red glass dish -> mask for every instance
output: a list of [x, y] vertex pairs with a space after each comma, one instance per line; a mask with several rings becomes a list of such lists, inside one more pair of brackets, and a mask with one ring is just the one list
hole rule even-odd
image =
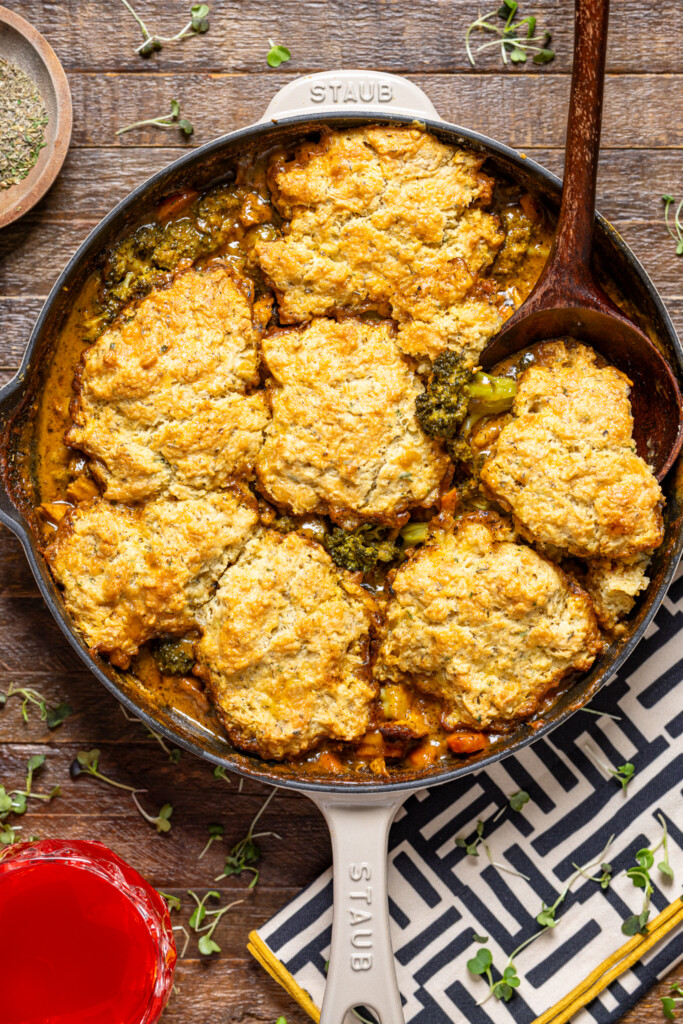
[[47, 840], [10, 847], [0, 858], [0, 1000], [2, 1024], [156, 1024], [171, 992], [177, 956], [168, 908], [162, 897], [132, 868], [100, 842]]

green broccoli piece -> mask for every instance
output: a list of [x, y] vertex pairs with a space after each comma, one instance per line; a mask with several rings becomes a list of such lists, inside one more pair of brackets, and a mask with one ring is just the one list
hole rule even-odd
[[273, 520], [272, 524], [272, 528], [283, 534], [287, 534], [292, 532], [297, 529], [298, 525], [296, 520], [290, 516], [284, 515]]
[[511, 407], [518, 386], [513, 378], [492, 376], [481, 371], [474, 372], [464, 368], [462, 358], [458, 353], [448, 350], [439, 355], [434, 363], [427, 389], [416, 398], [416, 413], [418, 421], [426, 434], [445, 439], [448, 452], [454, 461], [470, 461], [472, 453], [466, 438], [475, 423], [483, 417], [506, 411]]
[[365, 524], [351, 531], [335, 528], [323, 540], [324, 545], [334, 562], [340, 567], [355, 572], [366, 572], [374, 568], [377, 562], [390, 562], [400, 554], [400, 545], [386, 539], [387, 528], [370, 524]]
[[189, 219], [167, 222], [161, 239], [154, 249], [152, 256], [153, 261], [156, 266], [164, 270], [173, 270], [181, 260], [193, 260], [215, 247], [210, 239], [200, 233]]
[[447, 350], [439, 355], [434, 362], [430, 379], [426, 390], [416, 398], [416, 413], [418, 421], [424, 432], [430, 436], [449, 438], [455, 436], [467, 413], [469, 398], [464, 388], [472, 378], [472, 372], [464, 366], [462, 356], [455, 351]]
[[189, 652], [188, 643], [181, 640], [161, 640], [155, 642], [152, 649], [155, 662], [160, 671], [164, 675], [189, 675], [196, 660]]

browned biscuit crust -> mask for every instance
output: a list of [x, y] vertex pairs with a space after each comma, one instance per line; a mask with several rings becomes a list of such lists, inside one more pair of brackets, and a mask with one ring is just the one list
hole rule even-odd
[[260, 486], [276, 503], [297, 514], [325, 513], [344, 523], [369, 519], [391, 523], [405, 508], [433, 505], [450, 461], [438, 442], [423, 435], [415, 416], [415, 400], [424, 388], [397, 348], [394, 329], [389, 321], [369, 323], [350, 318], [338, 322], [317, 317], [305, 329], [274, 332], [263, 339], [263, 356], [278, 386], [271, 389], [272, 417], [255, 466]]
[[501, 323], [500, 313], [477, 285], [480, 272], [491, 264], [504, 238], [498, 218], [481, 208], [490, 201], [494, 181], [481, 172], [482, 156], [446, 145], [419, 129], [384, 126], [326, 132], [318, 143], [303, 143], [289, 164], [276, 157], [271, 163], [270, 176], [274, 204], [287, 222], [283, 238], [257, 243], [256, 250], [261, 266], [276, 289], [282, 323], [298, 323], [339, 308], [354, 310], [375, 309], [383, 315], [391, 315], [399, 322], [399, 344], [407, 354], [432, 358], [448, 347], [461, 351], [471, 365]]
[[79, 448], [93, 458], [92, 468], [110, 500], [130, 502], [169, 493], [176, 496], [224, 487], [233, 475], [251, 475], [267, 419], [267, 407], [262, 393], [246, 394], [247, 389], [258, 382], [258, 334], [252, 321], [252, 304], [224, 266], [215, 265], [207, 271], [191, 270], [179, 276], [168, 288], [151, 292], [126, 318], [108, 329], [85, 354], [77, 376], [78, 395], [72, 406], [73, 423], [66, 436], [67, 443]]
[[593, 350], [583, 345], [558, 342], [546, 344], [543, 362], [528, 368], [520, 379], [511, 419], [503, 426], [481, 470], [481, 479], [488, 492], [513, 514], [515, 524], [526, 538], [545, 547], [580, 557], [606, 557], [633, 560], [639, 553], [656, 548], [663, 540], [662, 491], [648, 466], [636, 453], [632, 435], [633, 423], [629, 398], [631, 381], [615, 367], [598, 365]]
[[239, 747], [275, 759], [294, 756], [312, 748], [320, 739], [354, 740], [367, 730], [371, 703], [377, 692], [368, 667], [369, 636], [374, 608], [368, 594], [354, 582], [353, 577], [337, 569], [320, 545], [295, 533], [284, 536], [266, 529], [248, 543], [239, 560], [224, 573], [218, 591], [203, 612], [204, 635], [196, 648], [199, 671], [208, 684], [219, 715], [233, 743]]
[[494, 513], [464, 516], [451, 531], [440, 533], [397, 570], [392, 586], [395, 596], [389, 605], [374, 675], [381, 681], [406, 682], [443, 700], [446, 728], [505, 729], [533, 713], [549, 690], [558, 685], [569, 672], [588, 670], [603, 645], [589, 597], [555, 566], [525, 545], [515, 542], [513, 533]]
[[108, 654], [113, 662], [125, 668], [142, 643], [157, 635], [181, 636], [197, 625], [197, 612], [210, 596], [217, 579], [229, 563], [234, 561], [258, 520], [254, 500], [237, 490], [184, 501], [160, 499], [133, 510], [99, 500], [77, 507], [61, 521], [56, 537], [45, 553], [56, 582], [63, 588], [66, 608], [91, 648]]

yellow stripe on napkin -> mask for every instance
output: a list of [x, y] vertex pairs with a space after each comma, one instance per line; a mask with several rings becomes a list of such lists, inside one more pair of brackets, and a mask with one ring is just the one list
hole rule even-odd
[[274, 980], [278, 982], [310, 1017], [318, 1024], [320, 1020], [320, 1010], [313, 1002], [310, 996], [296, 981], [261, 938], [255, 930], [249, 934], [247, 949]]
[[[679, 924], [683, 923], [683, 898], [678, 898], [649, 923], [647, 935], [635, 935], [614, 953], [600, 964], [578, 985], [562, 999], [535, 1020], [532, 1024], [566, 1024], [582, 1008], [590, 1002]], [[251, 931], [247, 949], [261, 965], [289, 994], [306, 1013], [318, 1024], [320, 1019], [320, 1011], [309, 995], [296, 981], [261, 938], [256, 931]]]

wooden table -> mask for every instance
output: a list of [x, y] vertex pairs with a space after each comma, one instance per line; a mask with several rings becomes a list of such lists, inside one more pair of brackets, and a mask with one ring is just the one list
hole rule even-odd
[[[465, 26], [477, 13], [477, 0], [279, 0], [275, 5], [249, 0], [212, 0], [210, 34], [165, 49], [146, 60], [135, 55], [140, 31], [118, 0], [23, 0], [19, 10], [48, 38], [66, 68], [74, 100], [74, 130], [70, 155], [52, 192], [22, 221], [0, 232], [0, 383], [10, 378], [18, 365], [35, 318], [59, 271], [91, 228], [128, 191], [188, 148], [258, 119], [275, 90], [300, 73], [339, 67], [370, 67], [407, 75], [427, 91], [443, 118], [470, 126], [521, 150], [560, 173], [571, 62], [572, 14], [570, 0], [542, 0], [522, 6], [552, 30], [557, 59], [545, 69], [504, 67], [491, 55], [472, 70], [463, 51]], [[190, 912], [187, 888], [206, 889], [222, 866], [226, 844], [216, 844], [202, 862], [197, 861], [210, 822], [223, 822], [229, 846], [243, 836], [265, 793], [260, 787], [214, 780], [210, 767], [186, 754], [175, 766], [140, 725], [126, 721], [117, 703], [96, 683], [69, 648], [45, 608], [15, 538], [4, 530], [0, 536], [0, 660], [5, 690], [10, 681], [39, 689], [53, 705], [68, 699], [76, 713], [52, 734], [33, 715], [25, 725], [15, 699], [0, 714], [0, 782], [11, 788], [22, 783], [26, 758], [42, 750], [47, 756], [42, 789], [59, 783], [63, 794], [49, 806], [33, 806], [22, 822], [27, 835], [99, 838], [132, 862], [156, 887], [183, 897], [182, 922]], [[621, 0], [612, 18], [598, 203], [642, 260], [679, 326], [683, 328], [682, 264], [664, 227], [661, 193], [683, 194], [680, 40], [683, 12], [677, 0]], [[219, 887], [224, 896], [245, 901], [222, 920], [215, 936], [222, 948], [221, 958], [208, 964], [189, 958], [180, 963], [175, 991], [163, 1019], [166, 1024], [273, 1023], [280, 1013], [297, 1022], [303, 1015], [245, 952], [246, 937], [329, 864], [330, 848], [322, 817], [307, 799], [282, 793], [267, 812], [262, 827], [277, 829], [281, 839], [265, 838], [259, 886], [248, 894], [241, 879]], [[172, 832], [162, 838], [138, 816], [127, 795], [90, 779], [69, 780], [68, 768], [78, 749], [100, 747], [102, 769], [117, 779], [146, 789], [145, 805], [156, 810], [167, 800], [174, 805]], [[196, 128], [189, 144], [175, 131], [141, 130], [116, 138], [117, 127], [166, 112], [173, 97]], [[189, 3], [166, 0], [137, 0], [136, 6], [154, 32], [170, 36], [183, 25]], [[665, 981], [624, 1018], [629, 1023], [660, 1020]], [[290, 47], [292, 61], [275, 72], [265, 65], [269, 37]]]

